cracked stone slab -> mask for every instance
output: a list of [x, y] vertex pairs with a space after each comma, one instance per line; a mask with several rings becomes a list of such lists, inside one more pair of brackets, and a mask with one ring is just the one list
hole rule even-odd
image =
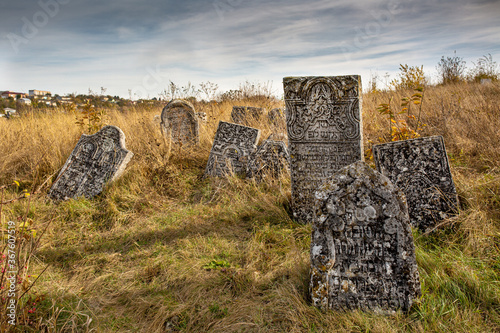
[[397, 187], [385, 176], [369, 167], [366, 163], [359, 161], [339, 170], [315, 192], [314, 215], [311, 248], [311, 266], [310, 289], [313, 304], [321, 309], [344, 310], [358, 309], [383, 313], [392, 313], [398, 310], [408, 311], [415, 299], [421, 295], [421, 290], [413, 240], [405, 197], [401, 190]]
[[225, 176], [232, 173], [246, 175], [247, 166], [250, 155], [254, 153], [260, 136], [260, 130], [253, 128], [241, 125], [220, 121], [216, 133], [205, 171], [205, 176]]
[[91, 135], [82, 135], [63, 167], [48, 193], [49, 197], [57, 201], [80, 197], [92, 198], [102, 192], [104, 186], [107, 182], [115, 180], [122, 174], [133, 155], [133, 153], [127, 150], [125, 144], [125, 136], [122, 130], [115, 126], [105, 126], [98, 133]]
[[458, 205], [457, 192], [452, 177], [442, 135], [427, 137], [375, 145], [373, 151], [374, 160], [378, 171], [385, 175], [405, 193], [408, 204], [411, 224], [423, 231], [430, 230], [435, 227], [438, 222], [456, 213]]
[[247, 168], [247, 177], [260, 180], [268, 174], [275, 177], [279, 175], [284, 170], [289, 168], [289, 156], [286, 144], [282, 141], [278, 141], [267, 139], [257, 149], [255, 153], [251, 155]]

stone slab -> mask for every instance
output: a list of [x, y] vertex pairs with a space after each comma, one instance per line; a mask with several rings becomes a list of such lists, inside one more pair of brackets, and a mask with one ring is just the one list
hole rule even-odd
[[358, 309], [383, 313], [391, 313], [399, 309], [408, 312], [414, 300], [421, 295], [421, 290], [413, 240], [405, 198], [402, 192], [387, 177], [372, 169], [364, 162], [359, 161], [341, 169], [319, 188], [315, 195], [314, 215], [311, 248], [311, 271], [310, 290], [313, 304], [323, 309], [342, 310], [351, 310]]
[[82, 135], [49, 191], [49, 197], [57, 201], [80, 197], [92, 198], [102, 192], [104, 186], [108, 181], [112, 181], [122, 174], [127, 164], [134, 154], [127, 150], [125, 144], [125, 136], [120, 128], [113, 126], [105, 126], [98, 133], [91, 135]]
[[251, 178], [255, 178], [259, 180], [268, 175], [275, 177], [279, 175], [284, 170], [289, 168], [289, 153], [286, 144], [282, 141], [278, 141], [267, 139], [257, 149], [255, 153], [251, 155], [247, 168], [247, 177]]
[[191, 144], [199, 142], [199, 128], [198, 117], [196, 116], [194, 108], [192, 104], [183, 100], [172, 100], [163, 108], [161, 115], [161, 127], [165, 137], [175, 144]]
[[216, 133], [205, 171], [205, 176], [225, 176], [232, 173], [240, 175], [245, 175], [246, 173], [249, 156], [255, 152], [260, 135], [260, 130], [253, 128], [231, 123], [220, 121]]
[[361, 114], [361, 76], [352, 76], [322, 77], [287, 77], [283, 78], [286, 108], [286, 122], [288, 135], [291, 164], [292, 199], [292, 209], [294, 218], [301, 223], [311, 223], [314, 198], [314, 192], [325, 180], [330, 178], [337, 170], [356, 161], [363, 160], [363, 148]]
[[397, 141], [373, 146], [373, 155], [377, 170], [388, 177], [394, 183], [403, 190], [407, 198], [411, 223], [423, 231], [430, 230], [440, 221], [456, 212], [458, 201], [456, 190], [452, 177], [446, 152], [443, 136], [433, 136], [402, 141]]
[[262, 117], [264, 113], [264, 109], [262, 108], [246, 106], [233, 106], [231, 114], [231, 121], [235, 123], [240, 124], [247, 126], [252, 120], [259, 121]]

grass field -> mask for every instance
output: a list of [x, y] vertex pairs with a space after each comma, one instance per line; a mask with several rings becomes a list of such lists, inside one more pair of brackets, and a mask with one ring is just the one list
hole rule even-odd
[[[45, 195], [82, 133], [73, 113], [28, 111], [23, 117], [0, 122], [0, 185], [4, 184], [3, 201], [25, 196], [23, 190], [33, 195], [1, 206], [2, 252], [6, 253], [8, 221], [17, 221], [20, 261], [33, 251], [20, 277], [22, 290], [39, 278], [21, 300], [17, 315], [20, 321], [14, 328], [6, 323], [5, 311], [1, 313], [0, 328], [17, 332], [376, 332], [500, 332], [500, 252], [500, 85], [463, 84], [425, 88], [422, 104], [413, 104], [409, 111], [415, 119], [396, 112], [396, 125], [416, 128], [415, 118], [420, 117], [420, 136], [443, 135], [460, 201], [460, 214], [445, 221], [442, 228], [431, 234], [414, 234], [423, 295], [409, 312], [388, 316], [357, 312], [322, 312], [311, 306], [308, 298], [310, 226], [296, 223], [289, 216], [290, 182], [287, 173], [263, 183], [236, 178], [202, 179], [218, 120], [229, 120], [232, 105], [248, 105], [268, 108], [283, 107], [283, 102], [267, 96], [215, 103], [195, 102], [196, 111], [207, 112], [208, 122], [200, 127], [200, 145], [194, 148], [167, 147], [153, 116], [161, 113], [161, 107], [106, 111], [105, 123], [120, 127], [126, 135], [127, 148], [135, 154], [124, 175], [96, 198], [71, 200], [55, 205]], [[412, 95], [415, 91], [388, 91], [363, 94], [363, 118], [366, 159], [370, 164], [370, 145], [392, 140], [389, 118], [376, 110], [381, 103], [390, 104], [393, 111], [401, 110], [401, 99]], [[261, 138], [265, 139], [273, 130], [269, 124], [252, 124], [262, 130]], [[5, 306], [7, 285], [2, 274], [1, 306]]]

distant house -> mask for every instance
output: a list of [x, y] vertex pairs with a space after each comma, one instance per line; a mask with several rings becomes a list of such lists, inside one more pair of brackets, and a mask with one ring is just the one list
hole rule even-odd
[[27, 98], [20, 98], [22, 99], [18, 99], [17, 101], [19, 104], [30, 105], [31, 105], [31, 100]]
[[49, 91], [31, 90], [29, 90], [29, 96], [35, 98], [46, 98], [47, 95], [51, 96], [51, 92]]
[[16, 113], [16, 109], [8, 108], [4, 108], [5, 114], [7, 114]]
[[1, 95], [2, 98], [7, 98], [11, 97], [13, 98], [17, 98], [18, 95], [19, 97], [20, 98], [25, 98], [27, 95], [25, 93], [9, 91], [3, 91]]
[[56, 100], [60, 103], [63, 104], [67, 104], [72, 103], [72, 98], [70, 97], [66, 97], [56, 96]]

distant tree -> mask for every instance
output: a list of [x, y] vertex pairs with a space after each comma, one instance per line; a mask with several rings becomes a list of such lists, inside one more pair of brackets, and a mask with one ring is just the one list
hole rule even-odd
[[477, 63], [473, 63], [475, 67], [470, 70], [468, 77], [470, 81], [480, 82], [482, 78], [483, 79], [490, 79], [497, 82], [500, 75], [497, 63], [493, 60], [491, 54], [489, 54], [484, 56], [478, 59]]
[[465, 74], [466, 65], [465, 67], [466, 62], [460, 57], [456, 56], [456, 50], [453, 57], [449, 57], [445, 58], [443, 55], [437, 66], [437, 69], [440, 74], [443, 84], [458, 83], [465, 80]]

